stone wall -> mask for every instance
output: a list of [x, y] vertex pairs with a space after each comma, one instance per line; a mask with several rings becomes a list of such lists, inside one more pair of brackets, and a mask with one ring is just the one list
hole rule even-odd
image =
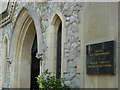
[[[90, 75], [86, 74], [86, 45], [90, 43], [100, 42], [110, 40], [115, 40], [116, 42], [116, 65], [117, 69], [116, 70], [118, 71], [118, 50], [119, 46], [118, 43], [118, 22], [117, 24], [118, 17], [117, 19], [118, 11], [117, 3], [92, 3], [72, 2], [43, 2], [37, 3], [39, 2], [19, 2], [18, 0], [15, 10], [12, 22], [1, 28], [0, 29], [0, 88], [2, 88], [2, 56], [3, 52], [2, 48], [3, 40], [4, 36], [7, 35], [9, 44], [8, 47], [10, 51], [11, 41], [14, 34], [13, 33], [15, 30], [15, 24], [16, 26], [18, 16], [23, 7], [27, 5], [30, 6], [37, 16], [38, 16], [43, 39], [43, 61], [42, 71], [46, 71], [44, 70], [47, 69], [50, 62], [48, 44], [49, 40], [49, 33], [51, 29], [49, 27], [51, 20], [52, 17], [55, 12], [58, 11], [62, 14], [63, 17], [59, 17], [64, 20], [64, 38], [65, 36], [63, 44], [62, 42], [63, 47], [63, 51], [62, 52], [64, 56], [63, 57], [64, 65], [62, 75], [62, 77], [66, 78], [66, 84], [73, 88], [80, 88], [78, 87], [85, 88], [117, 88], [118, 86], [118, 72], [117, 73], [114, 75]], [[11, 82], [12, 78], [11, 79], [12, 72], [10, 71], [14, 68], [11, 68], [12, 64], [10, 64], [10, 66], [7, 77], [7, 85], [4, 87], [10, 87]], [[8, 59], [10, 56], [10, 52], [9, 50], [7, 57]]]
[[[16, 22], [17, 17], [21, 10], [23, 6], [28, 5], [35, 11], [39, 18], [39, 19], [41, 26], [42, 31], [44, 48], [43, 59], [44, 59], [43, 64], [43, 72], [46, 68], [44, 67], [48, 67], [46, 65], [46, 63], [49, 63], [48, 56], [47, 38], [49, 29], [49, 27], [48, 27], [52, 16], [55, 11], [57, 10], [61, 12], [65, 18], [66, 37], [66, 42], [64, 44], [64, 51], [65, 57], [67, 61], [67, 70], [64, 74], [63, 77], [65, 77], [67, 81], [66, 80], [66, 84], [67, 84], [74, 88], [79, 88], [80, 86], [80, 75], [81, 74], [77, 73], [77, 59], [80, 54], [80, 44], [81, 44], [79, 40], [79, 29], [78, 27], [80, 23], [80, 16], [83, 5], [84, 4], [80, 2], [75, 3], [71, 2], [63, 2], [59, 3], [55, 2], [54, 3], [42, 2], [41, 3], [35, 2], [25, 2], [27, 3], [19, 2], [19, 0], [15, 9], [13, 20], [13, 21], [6, 26], [2, 28], [2, 36], [3, 38], [6, 33], [8, 35], [9, 41], [10, 42], [12, 37], [15, 26], [14, 26]], [[2, 61], [0, 58], [0, 62]], [[10, 44], [11, 46], [11, 43]], [[8, 56], [9, 58], [9, 55]]]
[[[80, 18], [84, 18], [84, 31], [83, 35], [84, 35], [82, 40], [80, 40], [84, 42], [80, 45], [83, 46], [81, 50], [83, 59], [80, 59], [79, 65], [81, 61], [82, 63], [83, 61], [83, 73], [79, 74], [81, 75], [83, 74], [82, 78], [80, 75], [81, 80], [83, 77], [83, 87], [86, 88], [118, 88], [118, 70], [119, 72], [118, 63], [118, 3], [114, 2], [105, 2], [103, 3], [96, 2], [92, 3], [86, 3], [85, 8], [84, 16]], [[116, 73], [114, 75], [110, 74], [96, 74], [90, 75], [92, 74], [86, 74], [87, 71], [85, 65], [86, 67], [86, 45], [88, 45], [103, 42], [112, 41], [110, 40], [114, 40], [116, 44], [115, 45], [115, 52], [116, 68]], [[81, 30], [80, 32], [82, 32]], [[81, 82], [82, 84], [82, 81]]]

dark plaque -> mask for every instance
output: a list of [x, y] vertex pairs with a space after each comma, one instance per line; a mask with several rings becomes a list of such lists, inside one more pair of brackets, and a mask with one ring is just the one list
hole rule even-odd
[[115, 48], [115, 41], [108, 41], [106, 42], [105, 42], [94, 44], [87, 45], [86, 50], [86, 55], [87, 53], [86, 57], [87, 61], [86, 59], [86, 64], [87, 74], [115, 74], [115, 50], [114, 52]]

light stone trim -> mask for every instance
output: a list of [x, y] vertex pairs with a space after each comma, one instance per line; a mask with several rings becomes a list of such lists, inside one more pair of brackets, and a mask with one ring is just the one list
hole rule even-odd
[[8, 74], [7, 76], [8, 72], [7, 74], [8, 70], [8, 67], [7, 58], [9, 54], [9, 40], [7, 34], [5, 34], [3, 38], [3, 42], [2, 45], [3, 43], [2, 51], [3, 55], [2, 56], [2, 87], [7, 88], [8, 86], [7, 87], [7, 82], [8, 76], [7, 78]]
[[[14, 51], [13, 50], [13, 55], [11, 56], [14, 61], [11, 62], [13, 62], [12, 66], [13, 64], [12, 69], [13, 67], [12, 73], [13, 71], [13, 80], [12, 81], [13, 87], [20, 88], [20, 66], [21, 56], [20, 58], [22, 50], [21, 49], [23, 45], [23, 40], [25, 36], [24, 35], [26, 34], [24, 34], [32, 21], [33, 20], [30, 21], [29, 19], [31, 18], [29, 18], [25, 21], [30, 22], [25, 24], [26, 26], [21, 27], [23, 28], [23, 32], [22, 30], [19, 34], [18, 32], [18, 37], [21, 37], [17, 39], [19, 40], [15, 42], [14, 41], [14, 45], [15, 49], [13, 49]], [[23, 33], [23, 37], [22, 35]]]
[[[63, 33], [62, 34], [63, 37], [62, 37], [64, 41], [63, 41], [63, 43], [66, 43], [66, 27], [65, 27], [65, 16], [62, 13], [62, 12], [57, 10], [53, 14], [50, 20], [50, 24], [49, 24], [49, 27], [52, 27], [53, 24], [55, 23], [55, 18], [57, 17], [55, 15], [58, 15], [60, 18], [62, 22], [62, 31]], [[49, 30], [50, 31], [50, 30]], [[49, 33], [48, 33], [49, 34]], [[48, 36], [49, 36], [49, 35]]]
[[[41, 53], [42, 53], [43, 49], [42, 33], [41, 31], [40, 24], [38, 17], [35, 12], [34, 12], [30, 6], [25, 5], [22, 9], [21, 9], [16, 21], [15, 26], [15, 30], [14, 30], [12, 39], [11, 44], [10, 51], [12, 52], [10, 52], [13, 64], [12, 62], [12, 72], [11, 79], [12, 77], [11, 84], [11, 89], [12, 87], [16, 88], [20, 88], [21, 87], [20, 83], [21, 83], [20, 80], [21, 82], [20, 78], [22, 77], [20, 74], [21, 61], [23, 57], [22, 56], [23, 52], [25, 53], [22, 49], [24, 44], [23, 41], [25, 40], [26, 34], [27, 31], [31, 23], [34, 22], [35, 30], [37, 35], [37, 39], [38, 43], [37, 42], [38, 50], [38, 54]], [[29, 88], [30, 85], [25, 86]], [[23, 85], [22, 87], [25, 88]], [[28, 57], [30, 58], [29, 55]], [[26, 81], [29, 82], [31, 81]]]
[[34, 22], [36, 30], [37, 35], [37, 39], [38, 45], [37, 43], [38, 48], [38, 52], [39, 54], [43, 53], [43, 39], [41, 30], [38, 14], [37, 16], [36, 12], [34, 12], [30, 6], [26, 5], [22, 8], [26, 8], [29, 13], [29, 14], [32, 18]]
[[7, 48], [8, 46], [7, 53], [7, 57], [9, 57], [9, 44], [10, 44], [8, 35], [6, 33], [3, 38], [3, 43], [6, 43], [5, 41], [7, 40], [7, 45], [8, 43]]
[[65, 18], [62, 13], [63, 12], [61, 12], [57, 10], [53, 13], [51, 20], [50, 21], [48, 35], [48, 40], [47, 38], [48, 42], [47, 41], [48, 49], [48, 58], [50, 59], [49, 64], [50, 65], [47, 65], [50, 71], [54, 73], [52, 74], [56, 76], [56, 66], [57, 54], [56, 56], [57, 50], [57, 32], [59, 23], [62, 22], [62, 44], [61, 47], [62, 45], [61, 50], [61, 77], [63, 77], [63, 75], [64, 71], [68, 71], [66, 69], [67, 65], [64, 64], [68, 64], [63, 62], [67, 61], [63, 59], [65, 59], [64, 48], [64, 43], [66, 43], [66, 33], [65, 22]]
[[[20, 38], [18, 40], [16, 47], [17, 48], [15, 52], [16, 52], [16, 56], [12, 56], [15, 58], [12, 58], [16, 61], [14, 61], [14, 65], [17, 65], [15, 66], [14, 67], [15, 70], [13, 71], [17, 74], [13, 74], [15, 75], [14, 78], [15, 80], [14, 81], [15, 87], [20, 88], [26, 88], [22, 86], [21, 85], [21, 81], [23, 80], [22, 77], [24, 77], [20, 75], [23, 74], [21, 72], [21, 68], [23, 65], [22, 61], [23, 63], [25, 59], [25, 58], [26, 57], [28, 61], [28, 58], [30, 58], [30, 56], [28, 56], [28, 53], [25, 54], [25, 53], [25, 51], [28, 52], [30, 52], [27, 48], [27, 50], [24, 51], [22, 50], [24, 42], [24, 41], [26, 34], [27, 31], [29, 27], [32, 22], [32, 20], [28, 15], [28, 19], [26, 21], [24, 26], [23, 27], [22, 31], [19, 36]], [[30, 84], [29, 86], [29, 83], [27, 85], [24, 83], [25, 84], [27, 88], [29, 88]], [[30, 67], [30, 63], [29, 65], [27, 64], [26, 63], [27, 67]], [[29, 69], [28, 71], [27, 69], [27, 74], [29, 74]], [[26, 78], [29, 78], [30, 75], [28, 75]], [[30, 82], [29, 79], [27, 79], [27, 81]], [[24, 57], [24, 55], [27, 55], [25, 56]], [[23, 54], [24, 54], [23, 56], [22, 54]]]
[[[30, 47], [32, 47], [31, 41], [32, 42], [33, 42], [32, 38], [31, 40], [27, 39], [28, 42], [24, 41], [26, 40], [26, 37], [28, 29], [30, 26], [33, 20], [28, 16], [28, 21], [26, 21], [24, 26], [23, 27], [22, 33], [20, 34], [20, 38], [21, 37], [19, 42], [17, 43], [19, 44], [18, 47], [17, 54], [18, 52], [18, 59], [19, 61], [15, 63], [18, 63], [18, 88], [27, 88], [25, 87], [29, 88], [30, 87], [30, 83], [26, 83], [28, 84], [24, 83], [24, 84], [22, 83], [26, 81], [22, 81], [25, 80], [29, 82], [30, 82], [30, 76], [31, 62], [30, 58], [31, 59], [30, 49], [31, 51]], [[25, 69], [27, 68], [27, 75], [23, 69]], [[29, 43], [29, 46], [25, 45], [28, 43]], [[25, 67], [25, 62], [27, 67], [25, 68], [24, 65]], [[16, 59], [17, 61], [17, 56]], [[24, 68], [22, 68], [23, 66]], [[34, 36], [34, 33], [33, 34]]]
[[43, 60], [43, 54], [41, 54], [37, 53], [36, 56], [38, 59]]
[[82, 9], [82, 13], [79, 17], [81, 18], [79, 26], [79, 40], [81, 43], [81, 48], [80, 52], [81, 50], [80, 55], [77, 62], [78, 62], [77, 67], [77, 73], [80, 73], [80, 78], [79, 76], [81, 84], [80, 85], [81, 88], [84, 88], [84, 67], [85, 69], [84, 63], [86, 59], [85, 58], [85, 54], [86, 56], [85, 51], [85, 8], [86, 10], [85, 4]]

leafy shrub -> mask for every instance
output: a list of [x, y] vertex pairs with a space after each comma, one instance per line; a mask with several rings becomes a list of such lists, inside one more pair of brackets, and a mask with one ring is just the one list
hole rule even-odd
[[65, 79], [64, 78], [58, 79], [54, 76], [51, 76], [51, 72], [48, 72], [48, 68], [41, 77], [39, 74], [37, 78], [36, 76], [37, 80], [38, 85], [39, 83], [40, 88], [53, 89], [61, 88], [62, 89], [69, 89], [71, 88], [64, 83]]

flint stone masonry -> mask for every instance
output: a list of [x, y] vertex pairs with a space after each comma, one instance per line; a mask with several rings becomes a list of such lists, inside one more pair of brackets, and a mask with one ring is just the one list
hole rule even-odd
[[71, 82], [71, 86], [76, 88], [80, 88], [80, 84], [79, 86], [80, 83], [80, 80], [75, 77], [74, 77]]
[[[14, 31], [16, 20], [19, 13], [23, 6], [28, 5], [35, 11], [39, 18], [41, 28], [43, 37], [44, 50], [43, 55], [44, 59], [43, 66], [43, 70], [47, 69], [44, 67], [47, 67], [46, 64], [49, 61], [48, 56], [47, 40], [47, 36], [48, 34], [50, 21], [53, 14], [56, 10], [61, 11], [64, 17], [65, 17], [65, 21], [66, 35], [67, 33], [66, 39], [66, 43], [64, 44], [64, 48], [65, 56], [67, 59], [67, 65], [68, 63], [67, 70], [68, 70], [67, 73], [68, 74], [62, 75], [67, 79], [66, 84], [73, 88], [79, 88], [80, 84], [80, 80], [79, 77], [81, 76], [78, 76], [76, 71], [77, 67], [77, 60], [75, 60], [80, 54], [80, 43], [78, 39], [78, 26], [80, 22], [79, 15], [81, 11], [82, 7], [83, 4], [80, 2], [75, 3], [73, 2], [69, 3], [71, 2], [58, 3], [56, 2], [52, 3], [46, 2], [36, 3], [28, 2], [24, 3], [22, 2], [18, 2], [16, 7], [15, 10], [14, 17], [13, 21], [6, 26], [2, 28], [2, 37], [4, 37], [4, 34], [7, 34], [10, 40], [10, 42]], [[10, 75], [8, 75], [9, 78], [11, 74], [10, 72]], [[1, 53], [0, 54], [0, 59], [1, 57]], [[1, 51], [2, 47], [0, 47], [1, 48], [0, 51]], [[1, 62], [0, 65], [1, 67]], [[1, 70], [0, 73], [1, 75]], [[1, 88], [1, 83], [0, 86]]]
[[71, 85], [71, 82], [69, 81], [65, 81], [65, 84], [69, 86]]

